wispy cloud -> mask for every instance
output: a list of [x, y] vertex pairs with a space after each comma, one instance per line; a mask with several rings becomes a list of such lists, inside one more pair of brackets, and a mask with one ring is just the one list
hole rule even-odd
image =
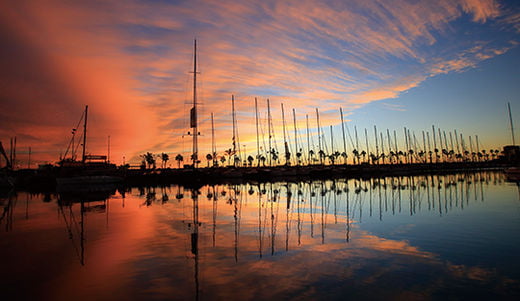
[[[20, 1], [1, 8], [2, 36], [10, 37], [11, 44], [3, 49], [2, 62], [11, 61], [7, 69], [2, 70], [1, 108], [7, 125], [0, 130], [0, 137], [30, 133], [43, 141], [64, 142], [83, 105], [90, 104], [98, 123], [92, 123], [96, 143], [91, 144], [93, 152], [105, 150], [105, 135], [112, 135], [115, 156], [130, 156], [146, 150], [175, 152], [182, 151], [180, 137], [185, 130], [188, 103], [191, 95], [189, 70], [192, 58], [191, 39], [196, 36], [199, 40], [200, 94], [203, 105], [202, 113], [203, 127], [209, 128], [209, 112], [215, 112], [217, 131], [229, 126], [230, 94], [237, 94], [237, 110], [250, 112], [239, 121], [248, 124], [254, 122], [252, 110], [254, 96], [274, 99], [298, 110], [299, 114], [318, 107], [325, 112], [344, 107], [350, 112], [369, 102], [396, 97], [401, 93], [417, 86], [428, 77], [450, 72], [460, 72], [476, 66], [482, 61], [504, 53], [516, 46], [517, 16], [494, 0], [426, 1], [306, 1], [184, 1], [159, 1], [155, 2], [131, 1], [84, 2], [64, 3], [60, 1]], [[507, 34], [484, 38], [465, 34], [490, 28]], [[252, 139], [253, 129], [243, 126], [244, 140]]]

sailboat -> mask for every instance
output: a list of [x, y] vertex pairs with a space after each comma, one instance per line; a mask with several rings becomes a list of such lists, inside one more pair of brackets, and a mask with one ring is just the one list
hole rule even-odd
[[508, 180], [513, 181], [520, 182], [520, 147], [515, 144], [515, 138], [513, 122], [510, 103], [508, 103], [508, 111], [509, 115], [510, 127], [512, 139], [512, 145], [505, 146], [503, 152], [505, 159], [511, 163], [516, 165], [505, 170], [506, 175]]
[[[109, 163], [106, 155], [92, 155], [86, 153], [87, 135], [88, 105], [87, 104], [80, 122], [83, 120], [82, 147], [82, 154], [81, 161], [76, 160], [76, 150], [74, 144], [76, 129], [71, 130], [73, 135], [65, 156], [58, 162], [59, 170], [56, 180], [58, 190], [79, 190], [77, 189], [95, 190], [100, 189], [99, 185], [120, 183], [123, 179], [117, 175], [117, 169], [115, 164]], [[71, 158], [66, 157], [70, 148], [71, 152]]]

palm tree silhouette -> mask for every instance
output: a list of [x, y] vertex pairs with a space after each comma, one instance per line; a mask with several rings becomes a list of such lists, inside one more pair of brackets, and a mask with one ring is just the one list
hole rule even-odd
[[143, 159], [145, 160], [147, 165], [148, 165], [148, 168], [155, 168], [155, 165], [156, 161], [153, 154], [149, 152], [145, 153], [147, 154], [142, 155]]
[[166, 168], [167, 162], [168, 160], [169, 162], [169, 155], [166, 153], [162, 153], [161, 156], [162, 164], [162, 168]]
[[357, 159], [357, 164], [359, 164], [360, 163], [359, 158], [359, 153], [357, 149], [354, 149], [352, 152], [354, 156], [353, 161], [355, 165], [356, 163], [356, 157]]
[[231, 163], [231, 156], [235, 154], [235, 152], [230, 148], [226, 150], [225, 149], [225, 153], [228, 157], [228, 165], [232, 164]]
[[309, 160], [310, 162], [314, 162], [314, 156], [315, 154], [313, 150], [309, 150]]
[[177, 154], [176, 158], [175, 156], [175, 160], [176, 160], [178, 164], [178, 168], [180, 168], [180, 165], [184, 158], [183, 157], [181, 154]]
[[323, 150], [319, 150], [318, 154], [320, 159], [320, 164], [323, 165], [323, 161], [326, 156], [324, 151]]
[[206, 155], [207, 165], [208, 163], [207, 167], [211, 166], [210, 165], [210, 161], [213, 160], [213, 156], [210, 154], [208, 154]]

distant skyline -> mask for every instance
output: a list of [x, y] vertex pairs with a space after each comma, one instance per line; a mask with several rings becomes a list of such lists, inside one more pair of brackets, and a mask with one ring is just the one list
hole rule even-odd
[[85, 105], [90, 105], [88, 150], [91, 154], [106, 154], [107, 136], [111, 135], [111, 159], [116, 163], [141, 161], [138, 156], [146, 152], [170, 154], [171, 162], [177, 153], [182, 153], [187, 161], [191, 150], [191, 137], [181, 137], [188, 132], [190, 102], [192, 97], [193, 39], [197, 38], [199, 49], [199, 115], [201, 136], [199, 159], [211, 152], [210, 113], [214, 113], [219, 154], [232, 146], [231, 95], [235, 95], [237, 115], [241, 143], [251, 154], [256, 146], [254, 98], [258, 97], [261, 119], [266, 118], [266, 99], [270, 98], [277, 139], [282, 139], [280, 103], [284, 104], [290, 134], [293, 139], [292, 108], [295, 109], [301, 140], [305, 140], [305, 115], [308, 114], [315, 134], [315, 107], [320, 110], [321, 124], [329, 140], [329, 126], [334, 126], [336, 148], [342, 148], [339, 108], [343, 109], [348, 127], [373, 134], [374, 124], [380, 131], [395, 130], [401, 137], [405, 126], [419, 135], [433, 125], [447, 131], [457, 130], [466, 136], [478, 134], [482, 149], [499, 148], [511, 142], [506, 102], [511, 102], [518, 143], [518, 125], [520, 121], [520, 6], [516, 1], [465, 0], [414, 1], [410, 0], [288, 1], [98, 1], [72, 2], [51, 1], [19, 1], [0, 4], [0, 63], [0, 141], [8, 147], [10, 137], [17, 136], [19, 159], [25, 163], [28, 146], [33, 149], [32, 159], [41, 162], [55, 162], [64, 151]]

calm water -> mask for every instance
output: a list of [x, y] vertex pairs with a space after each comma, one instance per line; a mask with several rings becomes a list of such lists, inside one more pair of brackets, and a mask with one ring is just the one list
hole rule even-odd
[[206, 186], [196, 190], [175, 186], [79, 193], [37, 194], [20, 193], [1, 196], [0, 205], [4, 208], [0, 222], [1, 294], [12, 299], [55, 300], [131, 300], [154, 299], [204, 300], [211, 299], [323, 299], [455, 299], [486, 298], [515, 299], [520, 293], [520, 212], [519, 189], [515, 183], [506, 182], [502, 173], [485, 173], [358, 180], [345, 180], [271, 184]]

